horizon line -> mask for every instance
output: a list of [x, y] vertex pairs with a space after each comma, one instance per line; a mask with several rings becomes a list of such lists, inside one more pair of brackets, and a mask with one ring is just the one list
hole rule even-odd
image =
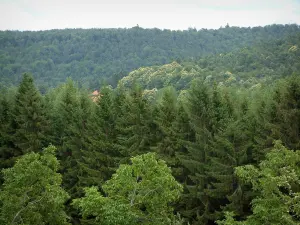
[[300, 26], [300, 24], [294, 23], [284, 23], [286, 24], [280, 23], [275, 23], [263, 25], [259, 25], [251, 26], [252, 25], [246, 26], [231, 26], [228, 22], [226, 25], [222, 25], [218, 28], [208, 28], [202, 27], [204, 28], [199, 28], [193, 27], [191, 26], [185, 29], [171, 29], [167, 28], [149, 27], [143, 27], [137, 24], [136, 26], [130, 27], [110, 27], [112, 28], [106, 27], [93, 27], [87, 28], [79, 27], [69, 28], [71, 27], [61, 28], [53, 28], [49, 29], [33, 30], [6, 29], [4, 30], [0, 29], [0, 32], [42, 32], [46, 31], [65, 30], [119, 30], [134, 29], [138, 28], [139, 29], [143, 29], [147, 30], [156, 29], [163, 31], [165, 30], [174, 31], [185, 31], [194, 30], [198, 31], [205, 30], [216, 30], [230, 28], [256, 28], [263, 27], [280, 25], [285, 26], [289, 26], [293, 25]]

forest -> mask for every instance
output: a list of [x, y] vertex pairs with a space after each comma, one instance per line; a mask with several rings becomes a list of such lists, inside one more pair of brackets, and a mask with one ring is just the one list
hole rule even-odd
[[[20, 83], [22, 74], [26, 72], [32, 73], [39, 89], [43, 92], [49, 87], [54, 87], [65, 82], [67, 76], [78, 82], [81, 86], [92, 89], [98, 88], [102, 84], [106, 82], [114, 87], [117, 85], [119, 79], [123, 77], [133, 70], [147, 66], [158, 66], [180, 60], [194, 60], [201, 57], [232, 52], [259, 44], [264, 48], [263, 44], [271, 42], [275, 45], [281, 45], [280, 40], [299, 33], [300, 29], [297, 24], [289, 25], [271, 25], [263, 27], [245, 28], [227, 26], [216, 30], [210, 29], [204, 29], [198, 30], [190, 28], [189, 30], [177, 31], [154, 29], [144, 29], [138, 26], [128, 29], [72, 29], [41, 31], [32, 32], [28, 31], [0, 31], [0, 85], [16, 85]], [[247, 61], [245, 66], [247, 66], [252, 61]], [[271, 48], [276, 46], [268, 46]]]
[[0, 31], [0, 40], [0, 224], [53, 225], [59, 224], [148, 225], [221, 225], [300, 224], [300, 27], [296, 25], [270, 25], [265, 27], [243, 28], [226, 26], [217, 30], [201, 30], [173, 31], [135, 27], [130, 29], [55, 30], [35, 32]]

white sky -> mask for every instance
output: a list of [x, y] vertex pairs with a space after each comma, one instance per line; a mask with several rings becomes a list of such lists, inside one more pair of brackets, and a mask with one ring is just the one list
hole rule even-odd
[[144, 28], [151, 28], [155, 27], [163, 29], [182, 30], [191, 27], [199, 29], [204, 28], [215, 28], [224, 27], [228, 22], [230, 26], [261, 26], [269, 24], [284, 24], [295, 23], [300, 24], [300, 0], [197, 0], [108, 0], [4, 0], [0, 0], [0, 30], [42, 30], [72, 28], [128, 28], [138, 25]]

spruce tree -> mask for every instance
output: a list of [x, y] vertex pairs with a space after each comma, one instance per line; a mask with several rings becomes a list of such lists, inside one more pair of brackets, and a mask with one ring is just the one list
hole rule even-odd
[[242, 188], [239, 184], [234, 172], [234, 167], [243, 165], [248, 162], [247, 153], [247, 143], [249, 143], [246, 130], [242, 121], [232, 121], [223, 132], [216, 136], [211, 146], [211, 154], [209, 162], [209, 169], [207, 172], [210, 181], [206, 192], [214, 206], [211, 209], [211, 220], [216, 220], [222, 215], [222, 211], [224, 208], [234, 210], [238, 216], [244, 213], [244, 206], [248, 203], [247, 199], [243, 199], [244, 190]]
[[79, 91], [78, 96], [78, 106], [74, 112], [74, 120], [69, 126], [66, 131], [67, 136], [63, 144], [64, 144], [62, 150], [69, 152], [64, 159], [64, 174], [63, 178], [64, 184], [67, 189], [73, 196], [80, 196], [81, 191], [82, 187], [81, 188], [80, 180], [81, 168], [80, 163], [82, 160], [85, 152], [89, 151], [88, 145], [86, 140], [88, 137], [88, 122], [91, 116], [92, 111], [91, 108], [93, 103], [86, 93], [82, 91]]
[[189, 91], [187, 106], [192, 127], [195, 132], [195, 140], [188, 143], [187, 147], [188, 149], [188, 155], [180, 160], [189, 173], [190, 182], [186, 184], [187, 192], [186, 197], [188, 200], [186, 203], [186, 209], [183, 213], [183, 215], [205, 224], [208, 220], [210, 205], [205, 189], [207, 189], [209, 181], [207, 174], [207, 168], [209, 157], [209, 145], [213, 135], [213, 126], [211, 118], [212, 116], [212, 107], [211, 94], [207, 86], [199, 82], [195, 82]]
[[175, 135], [176, 139], [174, 144], [176, 150], [175, 155], [178, 167], [174, 168], [173, 167], [173, 172], [176, 179], [183, 183], [187, 182], [188, 178], [188, 173], [187, 171], [182, 164], [181, 159], [185, 159], [188, 154], [188, 148], [189, 144], [195, 142], [195, 133], [192, 127], [188, 113], [185, 104], [186, 103], [179, 100], [177, 101], [176, 110], [176, 117], [173, 123], [172, 124], [172, 130]]
[[206, 218], [213, 221], [218, 215], [217, 211], [219, 210], [220, 205], [227, 203], [226, 198], [226, 194], [231, 194], [231, 185], [234, 185], [232, 177], [233, 169], [237, 160], [234, 147], [231, 143], [230, 137], [226, 135], [226, 127], [229, 132], [231, 130], [227, 128], [233, 123], [231, 101], [227, 98], [222, 98], [221, 95], [226, 96], [226, 93], [214, 87], [211, 97], [211, 116], [210, 120], [212, 125], [211, 133], [212, 135], [210, 141], [208, 158], [206, 167], [207, 185], [205, 189], [205, 192], [210, 203], [210, 207], [206, 211]]
[[185, 217], [190, 219], [194, 215], [193, 212], [194, 207], [196, 207], [197, 202], [193, 202], [193, 200], [190, 195], [188, 189], [193, 182], [191, 180], [189, 176], [191, 174], [189, 170], [185, 167], [183, 162], [190, 159], [188, 147], [191, 143], [195, 142], [195, 133], [190, 122], [190, 120], [185, 104], [186, 102], [183, 100], [177, 100], [176, 109], [176, 115], [175, 119], [172, 124], [172, 132], [175, 136], [174, 137], [176, 138], [172, 144], [173, 144], [175, 151], [175, 164], [172, 168], [172, 172], [174, 177], [183, 185], [184, 189], [184, 193], [181, 195], [180, 200], [175, 207], [176, 212]]
[[125, 156], [124, 161], [127, 157], [127, 161], [131, 155], [132, 156], [149, 152], [151, 147], [154, 136], [153, 131], [154, 130], [153, 125], [152, 110], [149, 103], [146, 98], [144, 98], [142, 89], [138, 86], [134, 86], [134, 88], [127, 94], [121, 109], [122, 111], [122, 116], [118, 118], [117, 127], [119, 133], [118, 138], [118, 142], [120, 149], [121, 153]]
[[[1, 123], [0, 130], [0, 169], [12, 167], [16, 157], [20, 156], [22, 153], [19, 148], [18, 150], [14, 143], [14, 137], [15, 129], [13, 121], [13, 112], [14, 108], [15, 92], [12, 90], [5, 90], [0, 93], [0, 125]], [[2, 183], [2, 173], [0, 176], [0, 186]]]
[[271, 136], [274, 140], [279, 139], [284, 143], [284, 145], [291, 149], [300, 149], [300, 86], [300, 78], [295, 76], [291, 77], [291, 78], [278, 82], [273, 95], [273, 101], [270, 108], [270, 115], [272, 127], [272, 132]]
[[58, 152], [58, 154], [61, 159], [66, 157], [72, 154], [70, 149], [68, 148], [67, 143], [72, 133], [72, 128], [78, 119], [80, 103], [79, 98], [78, 89], [72, 80], [68, 79], [66, 83], [59, 87], [55, 89], [54, 97], [52, 97], [52, 107], [51, 116], [52, 124], [51, 122], [53, 137], [53, 141], [56, 146], [60, 146]]
[[185, 201], [188, 206], [184, 216], [191, 217], [198, 222], [206, 224], [213, 221], [217, 215], [217, 211], [220, 210], [220, 205], [228, 203], [227, 199], [222, 203], [224, 197], [217, 192], [230, 194], [230, 187], [227, 178], [232, 175], [233, 167], [227, 157], [231, 160], [230, 155], [234, 154], [230, 143], [225, 136], [224, 132], [229, 123], [233, 122], [233, 107], [230, 100], [225, 92], [215, 86], [211, 90], [204, 84], [199, 82], [194, 84], [189, 92], [188, 101], [188, 111], [192, 126], [195, 133], [195, 140], [187, 143], [188, 155], [181, 157], [182, 162], [185, 168], [189, 170], [189, 179], [186, 186], [188, 191]]
[[173, 129], [173, 124], [175, 121], [177, 112], [176, 103], [176, 93], [174, 88], [170, 87], [163, 90], [161, 99], [159, 99], [156, 108], [155, 120], [154, 121], [158, 128], [157, 135], [157, 141], [156, 145], [152, 149], [157, 152], [162, 159], [166, 162], [168, 166], [174, 167], [176, 163], [176, 159], [175, 157], [177, 140], [176, 135]]
[[115, 97], [112, 89], [108, 87], [104, 87], [101, 91], [101, 95], [98, 101], [93, 106], [92, 115], [88, 118], [86, 126], [87, 126], [87, 132], [85, 136], [85, 148], [81, 150], [81, 158], [78, 160], [79, 166], [78, 176], [79, 180], [79, 186], [83, 187], [95, 185], [100, 188], [104, 181], [108, 180], [115, 171], [121, 156], [116, 145], [117, 140], [116, 125], [116, 114], [114, 104]]
[[[236, 98], [236, 103], [234, 104], [227, 100], [224, 102], [228, 112], [233, 111], [229, 109], [235, 108], [234, 113], [229, 113], [227, 119], [226, 126], [223, 126], [222, 131], [215, 135], [211, 147], [211, 151], [208, 174], [210, 178], [209, 188], [207, 190], [208, 195], [213, 203], [212, 214], [214, 220], [219, 219], [223, 211], [234, 211], [234, 214], [242, 218], [249, 213], [249, 205], [254, 193], [248, 188], [250, 187], [239, 182], [234, 172], [235, 167], [244, 165], [248, 163], [256, 164], [262, 160], [268, 148], [269, 138], [267, 137], [269, 133], [269, 117], [266, 110], [268, 98], [261, 91], [256, 94], [251, 93], [253, 101], [250, 97], [245, 97]], [[223, 94], [224, 97], [228, 96]]]
[[14, 117], [14, 121], [16, 128], [16, 132], [14, 136], [14, 142], [17, 147], [21, 150], [23, 154], [33, 151], [38, 151], [44, 146], [45, 134], [47, 130], [48, 122], [46, 119], [46, 114], [44, 106], [41, 95], [36, 88], [32, 76], [29, 74], [25, 73], [21, 82], [18, 88], [15, 101]]
[[90, 106], [92, 103], [87, 94], [88, 93], [82, 93], [77, 87], [72, 80], [68, 80], [67, 83], [58, 88], [51, 101], [53, 109], [51, 115], [52, 134], [53, 136], [52, 140], [58, 148], [58, 157], [62, 162], [62, 166], [61, 171], [63, 175], [63, 185], [68, 192], [73, 196], [78, 194], [78, 176], [77, 172], [79, 167], [77, 162], [81, 157], [81, 150], [86, 148], [85, 147], [86, 124], [91, 112]]

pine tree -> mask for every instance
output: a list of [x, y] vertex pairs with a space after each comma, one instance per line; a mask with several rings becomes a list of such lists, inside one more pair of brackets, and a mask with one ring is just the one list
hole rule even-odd
[[174, 175], [177, 179], [178, 180], [184, 183], [187, 179], [188, 177], [186, 172], [183, 172], [184, 168], [182, 164], [180, 159], [183, 159], [188, 154], [188, 150], [187, 145], [188, 147], [189, 143], [195, 142], [195, 133], [192, 127], [188, 113], [185, 104], [186, 103], [179, 100], [177, 101], [176, 110], [176, 117], [173, 123], [172, 124], [172, 130], [176, 136], [175, 146], [176, 152], [176, 159], [178, 164], [178, 168], [174, 169], [173, 168]]
[[64, 174], [63, 178], [64, 184], [67, 189], [73, 196], [80, 196], [81, 191], [82, 189], [80, 179], [80, 173], [81, 169], [80, 162], [82, 161], [85, 152], [89, 151], [89, 147], [86, 140], [88, 136], [88, 122], [91, 116], [92, 110], [91, 111], [92, 102], [87, 93], [80, 91], [78, 94], [78, 102], [79, 104], [74, 113], [74, 118], [76, 118], [69, 127], [66, 131], [67, 136], [64, 143], [62, 151], [63, 149], [69, 153], [64, 160]]
[[291, 149], [300, 149], [300, 86], [300, 78], [295, 76], [294, 76], [286, 80], [279, 82], [278, 83], [275, 89], [273, 100], [270, 109], [270, 113], [272, 128], [272, 132], [271, 137], [276, 140], [281, 139], [285, 146]]
[[151, 144], [154, 137], [153, 130], [154, 130], [153, 125], [152, 110], [149, 103], [146, 98], [143, 97], [143, 92], [141, 88], [136, 86], [129, 92], [131, 93], [127, 94], [121, 109], [122, 111], [122, 116], [118, 118], [117, 127], [119, 133], [118, 138], [118, 142], [121, 151], [127, 161], [131, 155], [132, 156], [145, 153], [150, 151]]
[[[256, 100], [250, 102], [248, 98], [243, 97], [234, 105], [235, 110], [233, 116], [229, 116], [227, 124], [222, 131], [215, 135], [211, 148], [210, 164], [210, 170], [208, 174], [210, 178], [210, 186], [207, 192], [212, 200], [214, 206], [213, 211], [213, 221], [221, 217], [223, 211], [234, 211], [235, 215], [242, 217], [248, 214], [250, 210], [249, 205], [252, 199], [253, 194], [249, 187], [240, 183], [234, 173], [234, 167], [241, 166], [250, 163], [256, 164], [262, 160], [268, 148], [268, 144], [270, 141], [268, 137], [269, 133], [269, 117], [267, 113], [267, 98], [264, 93], [260, 92], [261, 99], [254, 95]], [[234, 107], [226, 107], [229, 109]]]
[[184, 216], [191, 217], [198, 222], [206, 224], [213, 221], [218, 216], [218, 212], [222, 204], [226, 205], [229, 201], [218, 193], [224, 193], [231, 194], [230, 189], [231, 182], [226, 180], [232, 176], [234, 165], [233, 161], [235, 156], [234, 148], [231, 144], [225, 132], [229, 124], [233, 122], [233, 106], [226, 92], [214, 86], [211, 91], [205, 84], [199, 83], [195, 83], [189, 92], [188, 103], [188, 111], [192, 126], [195, 133], [195, 140], [191, 142], [187, 143], [188, 155], [181, 157], [182, 163], [189, 172], [190, 176], [186, 186], [188, 191], [185, 197], [185, 201], [187, 205], [187, 209]]
[[81, 158], [78, 160], [79, 166], [78, 176], [79, 180], [79, 186], [82, 187], [90, 186], [94, 185], [100, 188], [104, 181], [108, 180], [115, 171], [118, 165], [120, 158], [120, 154], [116, 144], [117, 140], [116, 125], [116, 114], [114, 106], [114, 100], [115, 98], [113, 90], [108, 87], [104, 87], [101, 91], [101, 96], [93, 108], [93, 111], [87, 122], [87, 132], [85, 140], [85, 148], [81, 150]]
[[88, 93], [82, 93], [76, 86], [72, 80], [68, 80], [67, 83], [58, 88], [51, 101], [53, 109], [51, 113], [52, 127], [52, 133], [53, 137], [52, 140], [58, 149], [58, 157], [62, 162], [62, 166], [61, 171], [63, 175], [63, 185], [68, 192], [72, 195], [77, 195], [78, 187], [77, 185], [78, 181], [78, 176], [77, 172], [79, 167], [77, 162], [81, 157], [81, 150], [85, 148], [85, 144], [86, 124], [91, 112], [90, 106], [92, 103], [87, 94]]
[[205, 191], [209, 183], [207, 173], [206, 175], [209, 156], [209, 144], [212, 139], [214, 126], [211, 119], [213, 113], [212, 108], [211, 94], [208, 89], [208, 87], [201, 83], [198, 82], [193, 84], [189, 92], [187, 105], [192, 127], [195, 132], [195, 141], [188, 143], [188, 156], [181, 159], [183, 165], [189, 172], [190, 182], [186, 186], [188, 192], [186, 195], [187, 201], [186, 209], [182, 214], [187, 217], [205, 224], [209, 220], [207, 219], [210, 206], [210, 202], [208, 201], [208, 197]]
[[[230, 136], [226, 136], [226, 127], [229, 132], [231, 130], [227, 128], [233, 123], [231, 101], [227, 98], [221, 98], [221, 91], [214, 87], [214, 89], [211, 98], [211, 109], [212, 115], [210, 119], [212, 124], [211, 131], [212, 135], [209, 146], [209, 153], [207, 157], [208, 158], [206, 167], [207, 185], [205, 189], [206, 194], [210, 203], [210, 207], [206, 211], [206, 217], [210, 220], [215, 220], [215, 217], [218, 217], [218, 212], [220, 205], [227, 203], [226, 194], [231, 194], [231, 186], [234, 185], [232, 177], [233, 169], [237, 160], [234, 147], [231, 143]], [[222, 92], [222, 96], [226, 96], [226, 92]]]
[[195, 142], [195, 133], [192, 127], [188, 113], [185, 104], [186, 102], [182, 100], [177, 100], [176, 110], [176, 115], [175, 119], [172, 124], [172, 131], [176, 139], [173, 144], [175, 151], [175, 164], [172, 168], [172, 172], [174, 177], [184, 186], [184, 192], [181, 196], [180, 200], [175, 207], [175, 211], [184, 217], [191, 218], [193, 214], [193, 210], [189, 209], [194, 209], [195, 205], [194, 204], [198, 202], [193, 202], [188, 191], [188, 186], [192, 184], [190, 177], [189, 179], [190, 171], [184, 166], [183, 162], [190, 159], [189, 154], [188, 148], [189, 144]]
[[209, 164], [209, 169], [207, 172], [210, 182], [206, 192], [212, 202], [213, 202], [211, 210], [211, 220], [215, 220], [221, 217], [223, 208], [230, 209], [235, 211], [238, 216], [244, 213], [244, 206], [248, 203], [247, 199], [243, 199], [243, 190], [234, 174], [234, 168], [237, 166], [243, 165], [248, 162], [247, 153], [247, 149], [245, 144], [249, 142], [243, 122], [239, 121], [232, 121], [223, 132], [215, 137], [211, 147], [211, 154]]
[[[17, 149], [14, 143], [14, 139], [15, 128], [13, 122], [13, 112], [14, 108], [15, 92], [12, 90], [6, 90], [0, 93], [0, 125], [1, 123], [0, 130], [0, 169], [12, 167], [15, 160], [18, 156], [22, 155], [21, 149]], [[0, 176], [0, 184], [1, 186], [3, 180], [2, 177], [2, 173]]]
[[176, 135], [173, 129], [173, 124], [175, 121], [177, 113], [176, 102], [176, 97], [175, 88], [169, 87], [163, 90], [161, 99], [158, 100], [157, 107], [155, 115], [155, 123], [158, 129], [157, 134], [157, 141], [156, 145], [152, 149], [157, 152], [162, 159], [166, 162], [169, 167], [174, 167], [176, 163], [175, 153], [176, 155], [176, 142], [177, 140]]
[[46, 114], [41, 95], [40, 94], [34, 85], [34, 82], [32, 76], [26, 73], [23, 75], [23, 79], [19, 87], [16, 96], [14, 114], [14, 121], [16, 128], [16, 132], [14, 136], [14, 141], [16, 146], [21, 150], [23, 154], [33, 151], [39, 151], [44, 146], [45, 134], [47, 130], [48, 121], [46, 119]]

